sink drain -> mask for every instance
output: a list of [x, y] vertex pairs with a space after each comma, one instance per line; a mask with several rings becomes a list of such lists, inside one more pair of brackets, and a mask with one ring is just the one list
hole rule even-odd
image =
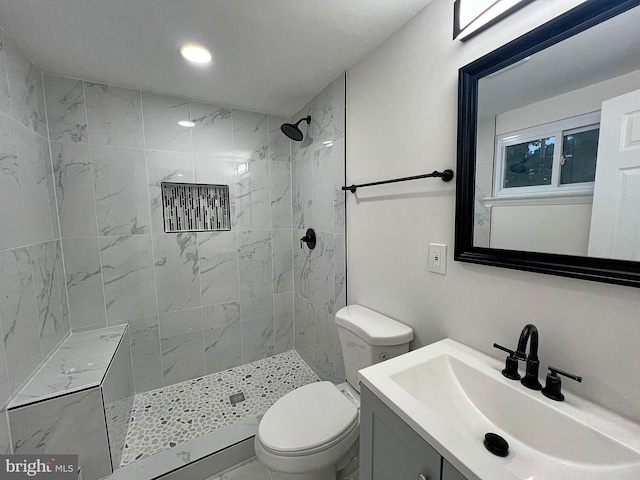
[[492, 433], [485, 434], [484, 446], [493, 454], [497, 456], [504, 457], [508, 456], [509, 448], [509, 444], [504, 438], [497, 434]]

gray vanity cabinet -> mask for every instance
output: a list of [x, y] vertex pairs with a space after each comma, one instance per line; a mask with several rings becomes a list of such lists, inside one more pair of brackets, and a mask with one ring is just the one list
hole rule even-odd
[[447, 461], [443, 457], [442, 476], [442, 480], [468, 480], [460, 472]]
[[421, 473], [427, 480], [440, 480], [441, 474], [441, 458], [439, 454], [375, 395], [363, 385], [361, 391], [360, 480], [416, 480]]
[[361, 384], [360, 439], [360, 480], [441, 480], [466, 480], [458, 471], [441, 457], [438, 452], [434, 449], [374, 394]]

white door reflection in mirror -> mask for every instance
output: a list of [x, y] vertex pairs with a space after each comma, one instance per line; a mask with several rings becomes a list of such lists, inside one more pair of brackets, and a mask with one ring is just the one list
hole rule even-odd
[[588, 252], [589, 256], [639, 261], [640, 257], [640, 188], [640, 90], [632, 92], [603, 102], [596, 174]]

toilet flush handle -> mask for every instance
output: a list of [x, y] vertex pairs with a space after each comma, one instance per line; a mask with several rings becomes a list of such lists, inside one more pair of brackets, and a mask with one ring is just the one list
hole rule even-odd
[[429, 480], [429, 477], [426, 476], [422, 474], [418, 474], [417, 479], [418, 480]]

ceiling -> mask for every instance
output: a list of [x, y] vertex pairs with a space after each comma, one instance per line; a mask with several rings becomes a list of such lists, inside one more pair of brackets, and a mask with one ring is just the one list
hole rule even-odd
[[[193, 99], [288, 117], [294, 114], [332, 80], [373, 50], [432, 0], [0, 0], [0, 24], [30, 59], [46, 73], [66, 76]], [[212, 65], [198, 68], [187, 64], [179, 54], [179, 46], [189, 42], [203, 45], [210, 49], [214, 57]]]
[[497, 114], [508, 111], [638, 70], [640, 69], [640, 7], [636, 7], [539, 52], [480, 80], [479, 85], [479, 116]]

